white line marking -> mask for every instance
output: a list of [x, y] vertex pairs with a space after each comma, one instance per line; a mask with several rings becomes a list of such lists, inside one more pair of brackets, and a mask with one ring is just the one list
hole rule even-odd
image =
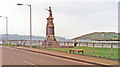
[[23, 61], [23, 62], [31, 65], [35, 65], [35, 64], [28, 62], [24, 60]]
[[23, 61], [23, 62], [29, 64], [30, 65], [34, 65], [32, 66], [39, 67], [34, 64], [29, 62], [28, 62], [24, 60]]
[[[22, 60], [23, 62], [29, 64], [30, 65], [34, 65], [34, 66], [37, 67], [35, 64], [28, 62], [24, 60]], [[14, 58], [16, 56], [11, 55], [9, 56]]]

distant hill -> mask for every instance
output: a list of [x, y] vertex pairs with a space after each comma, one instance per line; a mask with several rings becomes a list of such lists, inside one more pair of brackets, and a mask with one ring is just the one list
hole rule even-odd
[[[24, 35], [13, 34], [9, 34], [8, 37], [9, 40], [29, 40], [30, 38], [30, 36]], [[44, 40], [45, 38], [46, 37], [40, 36], [34, 36], [33, 34], [32, 39], [35, 40]], [[6, 34], [0, 34], [0, 40], [5, 40], [6, 38]], [[66, 40], [66, 38], [62, 37], [56, 36], [56, 40]]]
[[118, 38], [118, 35], [120, 35], [120, 33], [110, 32], [93, 32], [95, 33], [85, 34], [85, 35], [74, 38], [71, 40], [102, 40], [106, 41], [109, 40], [107, 41], [114, 40], [120, 40], [120, 38]]

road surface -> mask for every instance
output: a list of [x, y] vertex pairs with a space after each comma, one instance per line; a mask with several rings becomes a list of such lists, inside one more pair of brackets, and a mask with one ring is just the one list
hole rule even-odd
[[7, 47], [2, 47], [2, 65], [92, 65], [84, 62], [80, 62], [72, 60], [61, 58], [47, 55], [43, 54], [36, 53], [23, 50], [13, 48]]

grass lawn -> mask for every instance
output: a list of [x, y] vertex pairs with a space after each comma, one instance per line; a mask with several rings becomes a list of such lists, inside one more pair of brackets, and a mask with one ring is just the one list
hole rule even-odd
[[[117, 54], [120, 54], [120, 53], [117, 53], [120, 51], [120, 47], [119, 49], [117, 48], [113, 48], [113, 53], [111, 57], [111, 48], [104, 48], [98, 47], [94, 47], [94, 55], [98, 57], [104, 57], [109, 58], [120, 59], [119, 55], [120, 57], [120, 55]], [[48, 49], [60, 51], [66, 52], [70, 50], [71, 49], [77, 49], [84, 50], [84, 54], [87, 55], [92, 56], [93, 54], [93, 48], [91, 47], [80, 46], [82, 47], [78, 48], [80, 47], [68, 48], [70, 49], [64, 48], [45, 48], [43, 49]], [[76, 51], [75, 53], [77, 53]]]
[[3, 44], [1, 45], [8, 46], [16, 46], [18, 45], [7, 44]]
[[[113, 53], [111, 57], [111, 48], [106, 48], [98, 47], [94, 47], [94, 56], [99, 57], [105, 57], [109, 58], [118, 59], [120, 60], [120, 47], [119, 49], [117, 48], [113, 48]], [[81, 46], [79, 49], [79, 46], [72, 48], [47, 48], [39, 47], [38, 45], [34, 45], [33, 48], [36, 48], [41, 49], [39, 48], [43, 49], [47, 49], [60, 51], [67, 52], [71, 49], [77, 49], [84, 50], [84, 54], [87, 55], [92, 56], [93, 54], [93, 47], [89, 47]], [[17, 45], [3, 44], [1, 45], [13, 46], [17, 46]], [[29, 47], [28, 45], [27, 47]], [[77, 53], [76, 51], [75, 53]], [[118, 52], [119, 52], [119, 53], [118, 54]]]

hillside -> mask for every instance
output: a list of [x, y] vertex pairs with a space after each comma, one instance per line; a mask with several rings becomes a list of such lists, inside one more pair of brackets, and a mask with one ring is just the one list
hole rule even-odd
[[71, 40], [106, 40], [104, 41], [111, 40], [120, 40], [120, 38], [118, 38], [118, 35], [120, 35], [120, 33], [110, 32], [93, 32], [95, 33], [85, 34], [85, 35], [74, 38]]

